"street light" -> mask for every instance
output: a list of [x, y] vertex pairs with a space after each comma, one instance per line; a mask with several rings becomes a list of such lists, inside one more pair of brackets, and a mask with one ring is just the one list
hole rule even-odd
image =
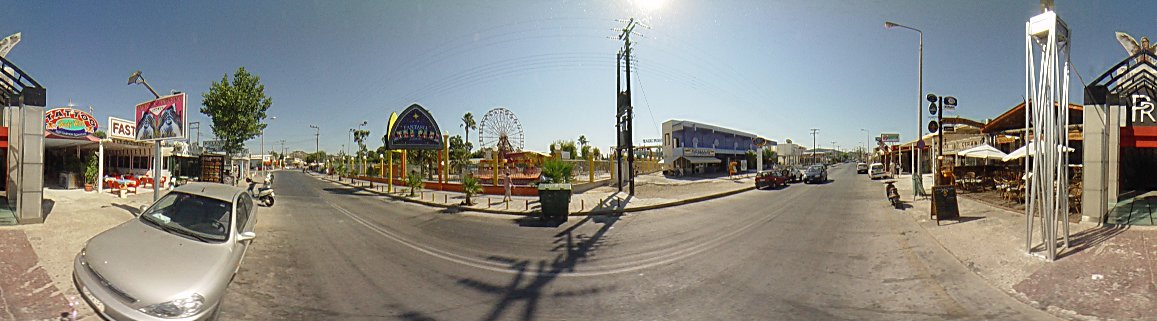
[[914, 198], [923, 192], [923, 187], [920, 163], [921, 159], [919, 146], [922, 141], [923, 135], [923, 102], [922, 85], [923, 47], [923, 38], [922, 31], [918, 29], [888, 21], [884, 23], [886, 29], [890, 29], [894, 27], [898, 27], [916, 31], [919, 35], [918, 60], [918, 98], [917, 111], [918, 119], [917, 126], [918, 132], [916, 146], [913, 146], [912, 161], [912, 171], [914, 186], [920, 188], [914, 188]]
[[319, 126], [311, 124], [309, 127], [315, 129], [315, 153], [316, 155], [319, 151], [319, 140], [320, 130]]
[[[260, 161], [261, 165], [260, 167], [264, 170], [265, 169], [264, 158], [264, 151], [263, 142], [264, 132], [264, 128], [261, 129], [259, 155], [263, 155], [262, 156]], [[277, 118], [276, 116], [272, 116], [269, 120], [276, 120]], [[246, 164], [247, 166], [250, 164]]]
[[[157, 183], [161, 172], [161, 156], [162, 151], [161, 146], [161, 140], [156, 140], [155, 143], [153, 167], [154, 168], [153, 179], [153, 188], [154, 192], [153, 197], [154, 202], [158, 200], [160, 189]], [[147, 82], [142, 75], [141, 71], [137, 70], [130, 75], [127, 85], [142, 84], [154, 95], [155, 99], [159, 99], [160, 97], [154, 89]]]
[[864, 133], [865, 135], [869, 135], [868, 137], [868, 141], [866, 143], [865, 148], [860, 156], [861, 160], [861, 162], [868, 163], [867, 158], [867, 153], [870, 148], [870, 136], [869, 131], [866, 129], [861, 128], [860, 131]]

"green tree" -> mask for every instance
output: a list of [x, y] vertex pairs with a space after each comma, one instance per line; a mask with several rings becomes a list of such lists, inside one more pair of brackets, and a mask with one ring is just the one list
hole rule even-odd
[[[475, 119], [471, 112], [467, 112], [463, 115], [462, 122], [463, 120], [463, 125], [465, 129], [465, 142], [469, 143], [469, 132], [472, 130], [477, 128]], [[467, 147], [469, 152], [472, 146], [468, 144]]]
[[211, 127], [215, 136], [222, 141], [223, 149], [230, 154], [238, 153], [243, 150], [244, 142], [260, 135], [267, 125], [264, 122], [267, 110], [271, 107], [272, 102], [271, 98], [266, 96], [259, 76], [247, 72], [243, 66], [234, 73], [232, 82], [229, 81], [228, 74], [224, 75], [220, 82], [213, 82], [208, 92], [202, 94], [203, 106], [199, 111], [209, 116], [212, 121]]
[[775, 164], [778, 163], [778, 160], [776, 152], [772, 149], [768, 148], [770, 149], [764, 149], [763, 152], [763, 156], [764, 160], [771, 163], [771, 164]]
[[365, 156], [367, 151], [366, 140], [367, 136], [371, 133], [367, 130], [353, 130], [353, 137], [354, 141], [358, 144], [359, 149], [357, 153], [357, 156], [361, 157]]
[[449, 161], [452, 172], [462, 173], [466, 168], [469, 162], [471, 145], [460, 136], [455, 135], [448, 138], [449, 148]]
[[596, 159], [597, 160], [602, 159], [602, 155], [600, 149], [597, 147], [593, 147], [592, 152], [595, 160]]
[[468, 206], [474, 205], [472, 199], [474, 195], [481, 193], [481, 186], [476, 178], [472, 175], [468, 175], [463, 178], [463, 187], [466, 199], [464, 204]]

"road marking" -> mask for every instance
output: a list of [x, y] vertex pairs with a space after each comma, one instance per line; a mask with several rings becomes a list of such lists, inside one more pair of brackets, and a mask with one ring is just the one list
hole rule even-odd
[[716, 238], [677, 250], [665, 256], [659, 256], [623, 263], [609, 265], [610, 268], [591, 271], [557, 272], [538, 272], [526, 270], [517, 270], [510, 267], [497, 265], [492, 262], [476, 258], [459, 255], [431, 247], [420, 245], [404, 238], [362, 218], [350, 211], [326, 199], [326, 203], [354, 221], [383, 236], [419, 252], [448, 261], [475, 268], [488, 271], [511, 274], [520, 274], [536, 276], [542, 275], [568, 277], [593, 277], [631, 272], [669, 264], [704, 252], [724, 244], [740, 235], [757, 227], [769, 223], [785, 213], [782, 209], [788, 205], [790, 201], [780, 203], [775, 214], [763, 219], [733, 230]]

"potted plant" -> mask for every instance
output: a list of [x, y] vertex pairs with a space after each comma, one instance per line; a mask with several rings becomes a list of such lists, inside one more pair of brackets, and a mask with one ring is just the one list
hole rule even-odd
[[421, 188], [423, 183], [422, 178], [419, 174], [413, 172], [409, 175], [407, 175], [406, 180], [407, 186], [410, 187], [410, 195], [408, 195], [412, 197], [416, 194], [414, 193]]
[[89, 157], [89, 158], [85, 165], [84, 171], [84, 175], [85, 181], [84, 188], [86, 192], [90, 192], [94, 190], [94, 185], [97, 184], [98, 168], [97, 157]]
[[565, 221], [569, 213], [569, 204], [572, 193], [572, 185], [570, 184], [573, 174], [574, 165], [557, 159], [552, 159], [545, 161], [542, 165], [542, 175], [547, 178], [547, 183], [537, 185], [540, 200], [542, 217], [544, 220], [551, 219], [557, 219]]

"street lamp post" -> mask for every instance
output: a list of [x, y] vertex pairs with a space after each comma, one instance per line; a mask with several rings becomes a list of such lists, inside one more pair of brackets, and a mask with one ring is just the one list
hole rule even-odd
[[920, 164], [921, 160], [919, 146], [923, 136], [923, 105], [922, 82], [923, 52], [923, 36], [921, 30], [888, 21], [884, 23], [886, 29], [890, 29], [894, 27], [899, 27], [915, 31], [919, 34], [918, 61], [918, 96], [917, 113], [918, 117], [917, 128], [917, 141], [916, 146], [913, 146], [912, 159], [912, 166], [913, 182], [920, 184], [913, 187], [919, 187], [914, 189], [914, 198], [923, 192], [923, 186], [921, 176], [921, 168]]
[[[161, 162], [162, 154], [161, 140], [156, 140], [155, 143], [153, 166], [153, 201], [156, 202], [159, 198], [160, 187], [157, 183], [161, 172]], [[131, 74], [128, 80], [128, 85], [137, 84], [142, 84], [154, 95], [155, 99], [159, 99], [160, 97], [154, 89], [147, 82], [143, 77], [141, 71], [138, 70]]]
[[[261, 155], [261, 159], [259, 161], [261, 165], [260, 166], [261, 170], [266, 170], [264, 162], [264, 149], [263, 144], [264, 132], [264, 128], [261, 129], [260, 140], [260, 144], [259, 155]], [[277, 118], [276, 116], [272, 116], [269, 120], [276, 120]], [[246, 164], [247, 166], [250, 164]]]
[[864, 149], [862, 154], [861, 155], [861, 161], [865, 163], [870, 163], [870, 159], [867, 155], [868, 151], [870, 148], [870, 135], [868, 130], [866, 129], [860, 129], [860, 131], [867, 135], [868, 139], [866, 142], [865, 149]]

